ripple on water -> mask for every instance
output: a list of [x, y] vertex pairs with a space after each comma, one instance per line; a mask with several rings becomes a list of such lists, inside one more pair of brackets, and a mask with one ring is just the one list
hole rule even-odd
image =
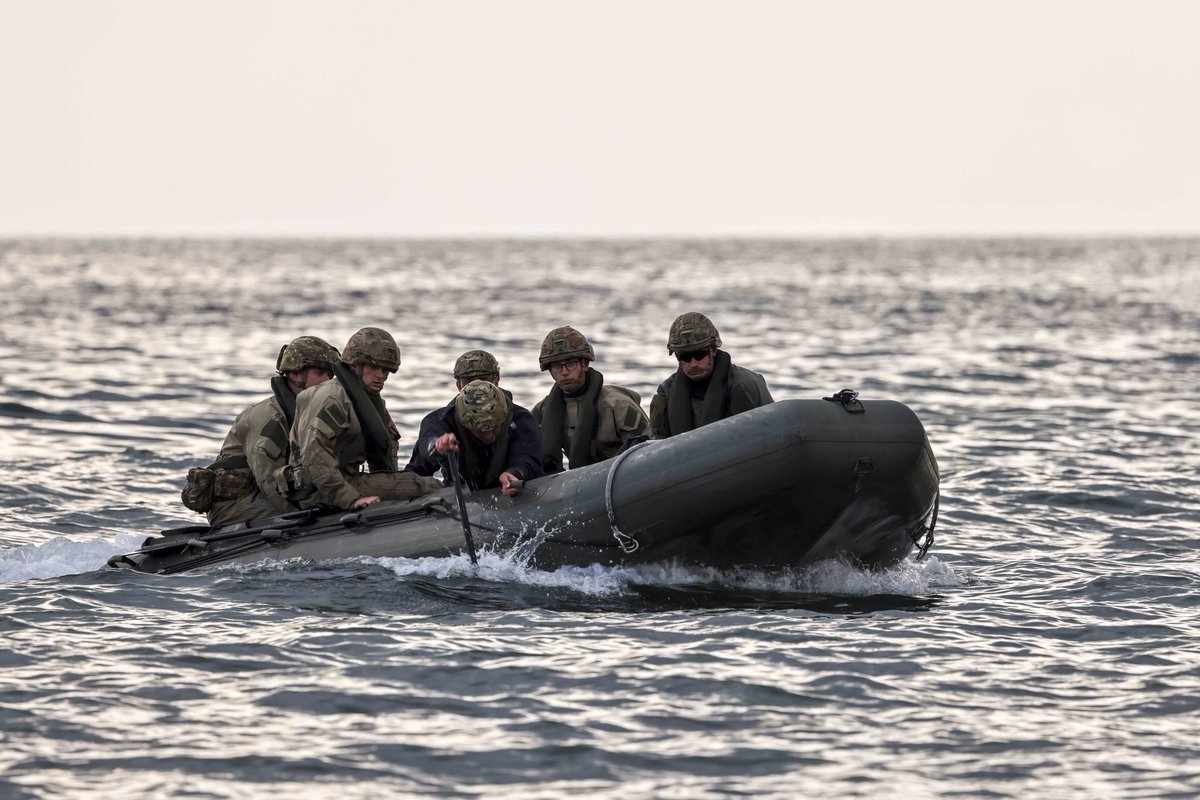
[[[0, 795], [40, 797], [348, 795], [688, 796], [1190, 796], [1196, 793], [1197, 580], [1193, 557], [1200, 539], [1200, 372], [1200, 244], [1195, 240], [869, 240], [849, 241], [360, 241], [40, 241], [0, 243], [0, 354], [22, 367], [0, 373], [0, 625], [0, 728], [5, 734]], [[675, 365], [664, 349], [669, 321], [687, 309], [710, 312], [735, 362], [764, 372], [776, 397], [819, 397], [845, 387], [908, 403], [926, 424], [944, 479], [938, 541], [930, 559], [872, 573], [834, 562], [783, 574], [717, 573], [679, 568], [534, 570], [488, 553], [475, 571], [462, 558], [262, 564], [167, 577], [99, 569], [109, 556], [135, 548], [145, 534], [198, 521], [178, 503], [186, 467], [212, 460], [234, 414], [265, 395], [279, 344], [307, 332], [341, 343], [363, 324], [393, 329], [405, 356], [386, 393], [406, 451], [424, 414], [454, 395], [449, 367], [460, 352], [483, 346], [500, 358], [504, 384], [528, 408], [549, 389], [536, 357], [545, 330], [571, 323], [596, 343], [598, 370], [648, 400]]]

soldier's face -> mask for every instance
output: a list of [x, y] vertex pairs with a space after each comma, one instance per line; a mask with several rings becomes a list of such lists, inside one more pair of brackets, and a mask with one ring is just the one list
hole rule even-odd
[[472, 436], [483, 444], [493, 444], [496, 440], [498, 433], [499, 432], [495, 429], [489, 431], [481, 432], [470, 430]]
[[308, 388], [324, 382], [332, 378], [332, 374], [329, 370], [319, 367], [307, 367], [303, 374], [303, 381], [302, 388]]
[[712, 374], [715, 364], [714, 353], [716, 349], [711, 347], [706, 350], [677, 353], [677, 358], [684, 373], [690, 380], [697, 381], [706, 379]]
[[376, 393], [381, 392], [390, 373], [386, 368], [378, 367], [367, 363], [359, 365], [359, 376], [366, 388], [370, 391]]
[[329, 370], [319, 367], [311, 367], [290, 371], [287, 375], [287, 381], [293, 393], [298, 393], [303, 390], [321, 383], [332, 378], [332, 374]]
[[586, 374], [589, 368], [586, 362], [577, 358], [551, 364], [549, 370], [553, 379], [563, 393], [573, 394], [581, 389], [586, 381]]

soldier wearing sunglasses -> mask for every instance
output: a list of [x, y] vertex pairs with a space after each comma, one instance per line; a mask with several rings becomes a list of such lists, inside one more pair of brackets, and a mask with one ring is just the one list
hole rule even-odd
[[678, 369], [659, 386], [650, 406], [650, 422], [654, 438], [668, 438], [774, 401], [761, 374], [732, 364], [729, 354], [719, 349], [722, 344], [718, 330], [708, 317], [698, 312], [689, 312], [679, 316], [670, 327], [667, 349], [678, 360]]

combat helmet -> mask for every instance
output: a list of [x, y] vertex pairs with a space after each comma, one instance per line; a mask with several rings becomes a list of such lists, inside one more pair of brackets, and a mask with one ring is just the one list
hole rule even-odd
[[365, 327], [351, 336], [341, 354], [341, 361], [351, 365], [366, 363], [376, 367], [385, 369], [395, 374], [401, 362], [399, 347], [391, 335], [383, 329], [374, 327]]
[[563, 326], [554, 329], [548, 333], [543, 342], [539, 357], [539, 363], [541, 370], [548, 370], [552, 364], [575, 358], [585, 359], [589, 361], [595, 361], [595, 351], [584, 335], [570, 326]]
[[314, 336], [301, 336], [280, 348], [275, 369], [281, 374], [293, 371], [303, 370], [309, 367], [318, 367], [331, 370], [332, 363], [340, 358], [338, 350], [325, 340]]
[[499, 429], [508, 415], [508, 402], [501, 389], [490, 382], [475, 379], [461, 390], [455, 400], [455, 409], [458, 418], [463, 425], [472, 431], [479, 433], [485, 433]]
[[722, 342], [718, 330], [709, 318], [698, 312], [688, 312], [679, 316], [671, 326], [667, 346], [669, 354], [705, 349], [710, 346], [721, 347]]
[[453, 376], [456, 380], [467, 379], [474, 379], [492, 375], [499, 376], [500, 370], [497, 360], [491, 353], [483, 350], [470, 350], [463, 353], [454, 364]]

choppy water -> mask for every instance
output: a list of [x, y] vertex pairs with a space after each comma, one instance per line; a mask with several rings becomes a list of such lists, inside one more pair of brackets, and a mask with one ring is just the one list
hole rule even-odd
[[[667, 797], [1192, 797], [1200, 794], [1200, 406], [1200, 240], [1110, 241], [506, 242], [0, 242], [0, 675], [0, 797], [522, 796]], [[530, 407], [548, 388], [535, 359], [542, 334], [567, 323], [590, 335], [607, 379], [649, 394], [673, 367], [663, 343], [673, 316], [695, 308], [713, 316], [735, 361], [764, 372], [776, 397], [815, 397], [844, 387], [909, 404], [925, 422], [944, 475], [938, 542], [930, 558], [873, 574], [833, 562], [785, 575], [570, 569], [541, 574], [488, 554], [475, 574], [462, 558], [261, 565], [166, 577], [99, 569], [109, 555], [134, 548], [149, 531], [199, 520], [177, 505], [181, 474], [213, 456], [235, 412], [264, 395], [278, 345], [300, 334], [318, 334], [340, 344], [361, 325], [383, 325], [401, 341], [404, 365], [384, 390], [408, 444], [423, 413], [451, 396], [450, 365], [462, 350], [485, 346], [501, 359], [504, 385]]]

